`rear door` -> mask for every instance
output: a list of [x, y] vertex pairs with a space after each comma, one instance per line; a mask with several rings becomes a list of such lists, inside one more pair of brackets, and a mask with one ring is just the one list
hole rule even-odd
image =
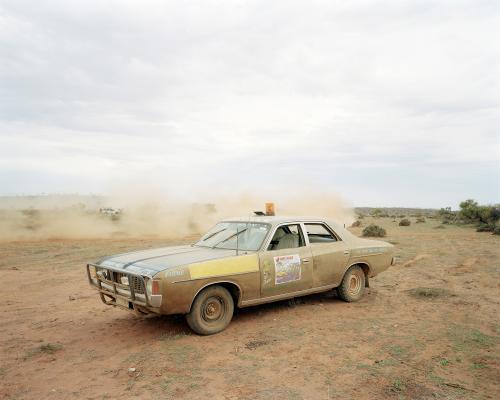
[[320, 287], [330, 285], [339, 285], [343, 277], [343, 274], [350, 257], [350, 251], [349, 247], [326, 223], [320, 222], [303, 223], [305, 228], [313, 258], [313, 287]]
[[305, 237], [300, 223], [292, 223], [288, 224], [283, 224], [275, 228], [272, 238], [265, 251], [259, 252], [261, 277], [261, 297], [267, 297], [305, 290], [311, 288], [313, 283], [312, 271], [314, 264], [310, 247], [306, 245]]

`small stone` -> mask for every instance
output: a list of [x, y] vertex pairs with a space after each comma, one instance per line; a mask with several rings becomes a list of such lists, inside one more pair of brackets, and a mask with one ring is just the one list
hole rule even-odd
[[76, 297], [71, 295], [69, 297], [70, 302], [71, 301], [77, 300], [76, 299]]
[[128, 368], [128, 373], [131, 374], [132, 374], [136, 372], [136, 368], [130, 367], [132, 368]]

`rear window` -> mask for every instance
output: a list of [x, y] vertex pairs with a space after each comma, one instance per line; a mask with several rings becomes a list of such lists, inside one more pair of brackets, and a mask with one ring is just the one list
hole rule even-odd
[[319, 223], [306, 223], [305, 225], [310, 244], [320, 243], [324, 243], [335, 242], [339, 239], [323, 224]]

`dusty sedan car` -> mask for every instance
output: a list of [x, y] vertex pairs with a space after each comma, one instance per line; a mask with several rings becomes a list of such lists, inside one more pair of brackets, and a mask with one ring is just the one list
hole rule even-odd
[[217, 224], [195, 244], [138, 251], [107, 257], [87, 266], [89, 283], [99, 291], [101, 299], [105, 304], [122, 307], [143, 314], [186, 314], [188, 324], [196, 332], [203, 335], [213, 334], [224, 330], [232, 319], [234, 307], [244, 307], [336, 289], [340, 298], [348, 302], [356, 301], [361, 298], [370, 278], [385, 270], [394, 263], [393, 246], [385, 242], [358, 238], [337, 224], [323, 219], [263, 216], [259, 217], [226, 220]]

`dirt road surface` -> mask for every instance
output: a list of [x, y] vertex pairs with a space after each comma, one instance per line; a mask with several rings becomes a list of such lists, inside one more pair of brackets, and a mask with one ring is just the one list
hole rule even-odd
[[[139, 319], [125, 311], [103, 305], [86, 280], [84, 264], [102, 256], [136, 249], [183, 243], [189, 239], [174, 242], [156, 239], [16, 242], [0, 242], [0, 268], [2, 277], [0, 311], [0, 399], [9, 399], [270, 399], [500, 399], [500, 306], [500, 238], [468, 228], [447, 226], [443, 228], [434, 220], [401, 228], [388, 217], [375, 220], [388, 230], [387, 240], [396, 245], [399, 263], [371, 281], [371, 287], [360, 302], [349, 304], [339, 300], [331, 293], [239, 310], [227, 330], [217, 335], [204, 337], [192, 334], [181, 316]], [[363, 227], [352, 230], [359, 235]]]

